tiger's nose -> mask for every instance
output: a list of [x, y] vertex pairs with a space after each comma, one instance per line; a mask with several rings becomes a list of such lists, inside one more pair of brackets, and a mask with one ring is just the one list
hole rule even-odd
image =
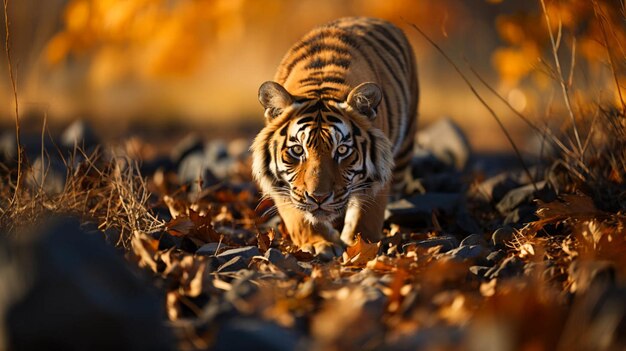
[[332, 195], [332, 192], [323, 193], [319, 193], [315, 192], [311, 193], [306, 192], [305, 195], [319, 205], [320, 204], [321, 204], [326, 200]]

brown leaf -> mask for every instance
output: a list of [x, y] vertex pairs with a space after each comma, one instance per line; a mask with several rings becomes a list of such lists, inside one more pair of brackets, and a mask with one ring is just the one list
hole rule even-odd
[[155, 256], [158, 246], [158, 241], [151, 238], [144, 234], [140, 233], [135, 233], [132, 237], [131, 241], [131, 245], [133, 250], [135, 254], [139, 259], [139, 265], [149, 267], [153, 272], [157, 272], [157, 264], [155, 260]]
[[354, 245], [347, 247], [346, 250], [343, 254], [343, 265], [365, 266], [371, 260], [375, 258], [378, 252], [379, 243], [368, 243], [362, 239], [360, 235], [357, 235], [356, 241]]
[[166, 231], [172, 235], [179, 237], [189, 236], [192, 239], [196, 239], [202, 243], [215, 242], [220, 241], [220, 234], [215, 231], [211, 223], [211, 218], [206, 215], [202, 215], [192, 209], [188, 209], [189, 215], [182, 215], [172, 220], [166, 224]]
[[269, 235], [269, 232], [265, 233], [265, 232], [258, 231], [256, 235], [257, 243], [257, 245], [259, 249], [262, 253], [264, 253], [270, 248], [272, 240]]
[[180, 237], [188, 235], [190, 231], [194, 228], [194, 224], [189, 217], [185, 216], [181, 216], [173, 219], [166, 224], [166, 231], [170, 234], [174, 236]]
[[605, 213], [596, 208], [591, 198], [585, 195], [566, 194], [562, 196], [560, 200], [547, 203], [540, 203], [537, 214], [541, 219], [543, 221], [555, 222], [571, 218], [576, 219], [582, 219], [593, 218]]

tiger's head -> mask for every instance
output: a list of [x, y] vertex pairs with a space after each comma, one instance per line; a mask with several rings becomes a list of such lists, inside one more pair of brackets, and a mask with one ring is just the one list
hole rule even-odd
[[364, 83], [354, 88], [343, 101], [331, 99], [306, 98], [291, 95], [284, 87], [275, 82], [266, 82], [259, 88], [259, 99], [265, 110], [266, 125], [257, 136], [252, 146], [253, 156], [253, 174], [265, 195], [281, 199], [283, 204], [288, 204], [305, 213], [305, 218], [312, 223], [319, 221], [332, 221], [344, 212], [350, 201], [357, 201], [365, 207], [390, 179], [393, 163], [390, 141], [379, 128], [373, 127], [372, 122], [376, 117], [376, 109], [382, 98], [382, 92], [375, 83]]

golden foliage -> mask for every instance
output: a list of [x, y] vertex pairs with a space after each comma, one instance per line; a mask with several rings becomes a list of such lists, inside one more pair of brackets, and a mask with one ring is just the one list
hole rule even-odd
[[[626, 57], [624, 49], [626, 42], [626, 28], [624, 24], [624, 16], [618, 2], [606, 0], [593, 1], [585, 0], [565, 0], [563, 1], [546, 1], [546, 14], [542, 13], [540, 5], [536, 11], [499, 16], [496, 21], [497, 32], [506, 45], [499, 48], [492, 53], [492, 62], [503, 81], [509, 86], [515, 86], [528, 76], [537, 77], [532, 73], [539, 70], [553, 77], [552, 69], [545, 66], [551, 49], [549, 37], [550, 30], [556, 39], [559, 56], [563, 64], [572, 62], [576, 66], [588, 69], [589, 74], [599, 77], [602, 70], [614, 70], [616, 75], [622, 79], [626, 74], [624, 64]], [[546, 88], [546, 84], [538, 84], [538, 88]], [[609, 52], [614, 56], [611, 63]], [[546, 16], [550, 19], [548, 28]], [[605, 82], [611, 84], [615, 87], [615, 82]]]

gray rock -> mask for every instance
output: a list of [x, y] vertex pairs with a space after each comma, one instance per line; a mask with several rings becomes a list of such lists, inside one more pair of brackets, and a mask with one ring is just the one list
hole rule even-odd
[[484, 181], [477, 185], [472, 189], [472, 193], [486, 201], [498, 203], [510, 191], [521, 186], [520, 182], [509, 172], [505, 172], [492, 177]]
[[197, 152], [187, 155], [180, 163], [178, 169], [178, 179], [181, 184], [192, 184], [192, 192], [196, 192], [204, 188], [217, 184], [219, 181], [217, 178], [207, 166], [204, 154]]
[[460, 172], [454, 171], [436, 174], [429, 174], [418, 180], [421, 185], [422, 189], [428, 192], [453, 193], [458, 193], [464, 191], [464, 187], [463, 178]]
[[502, 250], [495, 250], [497, 251], [493, 251], [486, 257], [487, 261], [488, 261], [493, 264], [496, 264], [506, 257], [506, 253]]
[[68, 126], [61, 135], [61, 145], [70, 150], [76, 146], [84, 150], [87, 150], [97, 145], [99, 141], [89, 123], [83, 120], [77, 120]]
[[289, 329], [281, 327], [271, 322], [262, 320], [237, 318], [230, 320], [223, 325], [218, 332], [215, 338], [215, 343], [211, 349], [215, 351], [246, 350], [271, 351], [287, 351], [303, 349], [308, 349], [304, 336], [296, 331], [298, 329]]
[[455, 218], [458, 228], [467, 233], [472, 233], [481, 232], [482, 230], [478, 223], [476, 221], [473, 215], [470, 214], [464, 206], [457, 211]]
[[481, 278], [485, 276], [486, 272], [490, 269], [490, 267], [482, 266], [471, 266], [470, 268], [469, 266], [469, 271], [473, 274]]
[[505, 215], [509, 213], [518, 207], [523, 204], [530, 204], [535, 195], [535, 186], [537, 189], [541, 189], [546, 185], [545, 181], [541, 181], [543, 182], [538, 182], [534, 185], [530, 184], [514, 189], [510, 191], [500, 200], [496, 206], [497, 210], [503, 215]]
[[232, 249], [226, 250], [216, 256], [221, 262], [225, 262], [230, 260], [234, 257], [239, 257], [243, 259], [246, 265], [252, 257], [261, 255], [259, 249], [255, 246], [248, 246]]
[[509, 226], [505, 226], [495, 230], [492, 235], [491, 242], [495, 247], [501, 248], [505, 248], [515, 237], [515, 229]]
[[236, 275], [238, 275], [231, 284], [231, 288], [224, 294], [224, 298], [235, 305], [236, 305], [239, 300], [249, 301], [252, 296], [256, 294], [259, 290], [258, 286], [251, 281], [256, 273], [250, 270], [244, 269]]
[[418, 241], [414, 243], [410, 243], [403, 245], [403, 250], [406, 250], [410, 245], [415, 245], [424, 249], [427, 249], [438, 246], [441, 246], [440, 252], [446, 252], [451, 250], [459, 246], [459, 242], [455, 237], [451, 236], [443, 236], [439, 237], [431, 238], [424, 240]]
[[274, 248], [269, 248], [265, 253], [264, 257], [277, 267], [287, 273], [299, 273], [303, 271], [303, 268], [298, 264], [298, 260], [292, 255], [288, 254], [284, 255], [278, 250]]
[[487, 243], [483, 236], [484, 235], [476, 234], [470, 234], [461, 241], [460, 246], [465, 246], [482, 245], [484, 246], [488, 244]]
[[506, 215], [503, 221], [503, 224], [513, 226], [518, 228], [522, 225], [531, 222], [536, 221], [538, 218], [535, 213], [536, 213], [536, 207], [537, 206], [533, 205], [524, 204], [514, 209]]
[[222, 243], [215, 242], [212, 242], [205, 244], [199, 248], [196, 252], [197, 255], [211, 256], [215, 255], [218, 249], [221, 250], [228, 250], [229, 248], [228, 246]]
[[2, 349], [27, 350], [55, 349], [64, 350], [111, 349], [118, 350], [173, 350], [175, 346], [170, 330], [162, 323], [165, 302], [161, 301], [150, 282], [139, 279], [140, 275], [130, 270], [123, 256], [100, 238], [83, 232], [77, 220], [64, 218], [51, 220], [38, 231], [18, 233], [11, 242], [0, 241], [0, 290], [3, 333], [7, 339], [8, 345], [2, 345]]
[[287, 272], [289, 272], [298, 273], [303, 271], [303, 269], [296, 257], [292, 256], [294, 255], [287, 254], [282, 262], [277, 266]]
[[471, 148], [466, 137], [458, 125], [448, 118], [443, 118], [432, 124], [427, 128], [417, 133], [417, 141], [420, 146], [432, 152], [439, 159], [450, 165], [454, 166], [460, 170], [464, 169], [471, 157]]
[[508, 278], [516, 276], [523, 274], [524, 268], [524, 262], [516, 256], [512, 256], [504, 259], [500, 264], [495, 266], [491, 268], [485, 273], [485, 277], [489, 279], [500, 278], [498, 279]]
[[204, 143], [198, 135], [192, 133], [186, 136], [177, 143], [171, 150], [169, 154], [169, 159], [177, 165], [187, 156], [193, 153], [204, 153]]
[[225, 141], [220, 139], [216, 139], [208, 142], [205, 145], [204, 152], [206, 155], [208, 163], [212, 165], [225, 160], [229, 159], [228, 146]]
[[461, 194], [447, 193], [428, 193], [424, 194], [418, 194], [389, 204], [385, 212], [385, 217], [389, 222], [405, 226], [424, 226], [431, 222], [433, 210], [437, 210], [446, 214], [453, 214], [460, 207], [463, 198]]
[[7, 163], [9, 164], [15, 161], [17, 157], [16, 139], [14, 134], [9, 132], [4, 132], [0, 137], [0, 162]]
[[470, 246], [461, 246], [446, 253], [446, 256], [450, 256], [454, 259], [462, 261], [468, 260], [485, 259], [490, 252], [488, 249], [483, 246], [479, 245], [472, 245]]
[[33, 189], [41, 188], [46, 194], [51, 195], [60, 194], [64, 189], [67, 177], [67, 168], [63, 162], [57, 157], [45, 157], [45, 159], [38, 157], [32, 165], [27, 175], [26, 181], [29, 186]]
[[233, 257], [229, 260], [223, 263], [218, 267], [217, 272], [233, 272], [248, 268], [248, 264], [245, 259], [240, 256], [236, 256], [234, 257]]
[[411, 161], [411, 172], [414, 179], [419, 179], [430, 175], [442, 173], [456, 172], [455, 168], [438, 159], [432, 152], [423, 148], [416, 144], [414, 151], [414, 155]]
[[274, 248], [270, 248], [265, 252], [264, 257], [266, 258], [272, 263], [276, 265], [277, 265], [282, 262], [285, 258], [285, 257], [280, 250]]

